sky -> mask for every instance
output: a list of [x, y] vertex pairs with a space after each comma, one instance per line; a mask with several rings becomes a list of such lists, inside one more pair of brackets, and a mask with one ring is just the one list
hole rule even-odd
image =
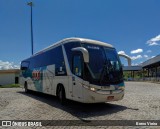
[[[34, 4], [33, 9], [33, 17], [34, 53], [35, 53], [52, 44], [62, 39], [70, 37], [76, 37], [87, 38], [101, 41], [112, 44], [116, 49], [118, 53], [126, 54], [132, 58], [132, 65], [137, 65], [155, 56], [160, 54], [160, 0], [31, 0]], [[31, 56], [31, 49], [30, 16], [30, 6], [26, 5], [29, 0], [0, 0], [0, 65], [0, 69], [8, 69], [19, 68], [21, 61]], [[121, 57], [122, 64], [127, 65], [127, 60]]]

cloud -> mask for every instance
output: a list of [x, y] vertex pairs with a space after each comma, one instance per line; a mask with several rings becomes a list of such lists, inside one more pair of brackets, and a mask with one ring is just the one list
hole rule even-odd
[[140, 55], [136, 55], [138, 56], [132, 56], [131, 58], [132, 60], [136, 60], [142, 58], [142, 56]]
[[0, 60], [0, 70], [11, 69], [19, 69], [21, 67], [17, 65], [16, 66], [13, 62], [9, 62], [7, 61], [5, 62]]
[[156, 57], [154, 56], [150, 57], [152, 58]]
[[132, 66], [138, 66], [140, 64], [136, 63], [132, 63]]
[[147, 53], [151, 53], [152, 51], [151, 50], [147, 50]]
[[148, 55], [144, 55], [145, 59], [146, 58], [150, 57]]
[[160, 41], [160, 35], [159, 35], [155, 37], [150, 39], [150, 40], [147, 41], [148, 46], [151, 46], [160, 45], [159, 43], [156, 43]]
[[149, 46], [153, 46], [160, 45], [156, 42], [151, 42], [150, 41]]
[[119, 51], [118, 54], [122, 54], [126, 55], [127, 54], [123, 51]]
[[135, 49], [137, 50], [133, 50], [129, 53], [134, 54], [135, 54], [143, 52], [143, 49]]
[[139, 61], [141, 62], [133, 63], [132, 62], [132, 66], [142, 66], [143, 61]]

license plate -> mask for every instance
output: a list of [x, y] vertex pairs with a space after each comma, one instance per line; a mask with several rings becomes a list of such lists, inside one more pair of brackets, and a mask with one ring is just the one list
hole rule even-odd
[[113, 100], [114, 98], [114, 96], [109, 96], [108, 95], [107, 100]]

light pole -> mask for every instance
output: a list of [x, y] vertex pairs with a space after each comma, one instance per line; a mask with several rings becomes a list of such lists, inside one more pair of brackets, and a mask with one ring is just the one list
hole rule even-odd
[[33, 2], [28, 2], [27, 5], [29, 5], [31, 8], [31, 50], [33, 56], [33, 31], [32, 18], [32, 10]]

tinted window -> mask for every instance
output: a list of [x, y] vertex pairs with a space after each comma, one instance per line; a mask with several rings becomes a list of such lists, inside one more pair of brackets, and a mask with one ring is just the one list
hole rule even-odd
[[31, 69], [41, 67], [50, 65], [55, 64], [55, 69], [56, 73], [54, 74], [59, 75], [65, 75], [66, 73], [66, 71], [64, 59], [62, 51], [62, 47], [60, 45], [59, 47], [52, 49], [46, 52], [40, 54], [30, 59], [31, 63], [32, 62], [30, 66]]
[[82, 67], [81, 56], [79, 55], [75, 55], [73, 59], [73, 74], [75, 74], [77, 76], [81, 77], [82, 75]]
[[119, 60], [119, 58], [115, 49], [105, 48], [104, 48], [106, 56], [111, 66], [112, 69], [113, 67], [113, 70], [120, 70], [121, 66], [121, 64]]
[[71, 43], [67, 43], [64, 45], [66, 52], [69, 63], [69, 64], [72, 69], [72, 50], [71, 49], [73, 48], [80, 47], [80, 43], [78, 42], [69, 42]]
[[[87, 79], [91, 82], [90, 83], [94, 84], [107, 85], [112, 83], [113, 84], [117, 84], [121, 82], [122, 82], [122, 69], [121, 64], [119, 58], [115, 49], [102, 46], [93, 44], [82, 43], [81, 45], [87, 49], [89, 53], [89, 61], [88, 65], [85, 65], [84, 75], [86, 79]], [[92, 77], [87, 77], [90, 76]]]
[[92, 44], [88, 44], [84, 43], [86, 44], [82, 44], [82, 47], [86, 48], [88, 50], [89, 54], [89, 65], [91, 70], [94, 75], [93, 78], [95, 79], [99, 79], [100, 77], [101, 72], [103, 68], [105, 55], [104, 54], [103, 47], [96, 45]]
[[25, 69], [23, 68], [27, 69], [29, 66], [29, 62], [25, 61], [24, 60], [21, 64], [21, 69]]

